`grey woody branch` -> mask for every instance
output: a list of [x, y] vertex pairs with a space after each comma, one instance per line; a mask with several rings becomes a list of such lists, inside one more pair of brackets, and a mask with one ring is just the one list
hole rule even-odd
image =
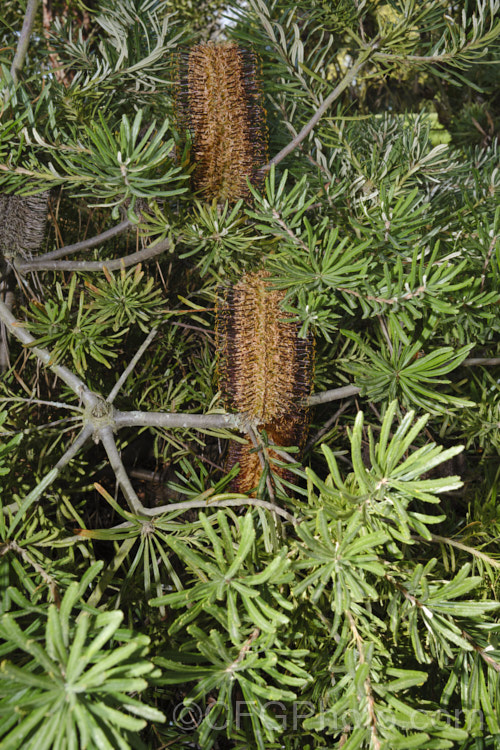
[[378, 46], [378, 39], [375, 39], [361, 54], [356, 63], [352, 66], [344, 77], [318, 108], [314, 114], [308, 122], [292, 140], [265, 165], [261, 169], [262, 172], [266, 172], [274, 165], [278, 164], [287, 156], [297, 148], [301, 142], [305, 139], [314, 128], [325, 113], [346, 88], [351, 85], [361, 70], [366, 64]]
[[38, 4], [38, 0], [29, 0], [27, 6], [20, 35], [10, 72], [14, 82], [17, 82], [20, 71], [21, 72], [28, 50], [31, 33], [35, 19]]
[[129, 267], [156, 257], [170, 248], [170, 241], [166, 239], [156, 244], [149, 246], [139, 251], [121, 258], [102, 261], [67, 261], [35, 259], [28, 261], [16, 260], [14, 264], [16, 269], [21, 273], [41, 271], [79, 271], [83, 272], [100, 271], [106, 269], [111, 271], [118, 270], [123, 267]]
[[125, 232], [135, 225], [130, 220], [126, 219], [117, 225], [99, 234], [73, 244], [67, 245], [38, 257], [34, 259], [37, 262], [44, 262], [50, 260], [55, 260], [77, 252], [95, 247]]

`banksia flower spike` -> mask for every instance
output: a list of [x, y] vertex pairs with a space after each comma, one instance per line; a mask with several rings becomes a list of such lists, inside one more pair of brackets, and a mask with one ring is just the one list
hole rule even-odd
[[29, 196], [0, 194], [0, 254], [6, 257], [14, 257], [19, 256], [28, 257], [30, 253], [39, 249], [43, 240], [47, 216], [48, 192], [43, 192], [38, 194]]
[[[225, 406], [246, 416], [250, 424], [267, 432], [270, 442], [275, 446], [302, 446], [308, 417], [305, 401], [310, 392], [312, 377], [312, 340], [298, 338], [299, 327], [279, 308], [285, 293], [271, 289], [266, 270], [245, 275], [233, 287], [227, 287], [217, 304], [217, 343], [220, 384]], [[176, 108], [179, 128], [191, 131], [194, 167], [193, 186], [207, 200], [234, 202], [249, 197], [247, 178], [254, 184], [260, 184], [263, 175], [258, 170], [267, 160], [267, 131], [261, 91], [257, 78], [258, 61], [255, 53], [241, 49], [236, 43], [199, 44], [180, 55], [178, 61]], [[235, 491], [250, 492], [258, 486], [262, 473], [261, 457], [253, 445], [232, 442], [228, 451], [227, 469], [239, 463], [240, 471], [233, 485]], [[286, 479], [287, 471], [277, 468], [276, 473]], [[278, 457], [271, 447], [269, 454], [270, 459]]]
[[261, 91], [258, 81], [258, 57], [251, 51], [243, 50], [234, 42], [220, 44], [206, 43], [197, 45], [179, 55], [178, 62], [176, 104], [177, 118], [179, 127], [190, 130], [193, 142], [192, 151], [194, 159], [193, 187], [200, 192], [204, 199], [234, 202], [249, 195], [247, 176], [254, 185], [260, 183], [261, 179], [258, 170], [267, 160], [267, 131]]
[[[302, 445], [307, 427], [308, 415], [305, 401], [311, 390], [313, 363], [313, 346], [311, 338], [302, 339], [298, 337], [299, 327], [279, 308], [285, 293], [270, 288], [267, 271], [248, 274], [227, 290], [218, 303], [217, 318], [217, 349], [219, 356], [219, 380], [225, 406], [246, 415], [251, 422], [266, 431], [272, 444], [284, 447]], [[258, 484], [261, 468], [259, 456], [250, 445], [232, 444], [228, 459], [229, 469], [235, 462], [240, 462], [240, 472], [235, 482], [235, 489], [244, 492], [250, 491]], [[276, 471], [283, 476], [284, 472]]]

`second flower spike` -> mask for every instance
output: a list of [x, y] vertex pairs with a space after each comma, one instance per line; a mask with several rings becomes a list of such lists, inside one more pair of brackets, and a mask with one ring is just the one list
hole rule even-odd
[[[257, 430], [265, 429], [271, 444], [278, 447], [303, 446], [307, 430], [308, 416], [306, 401], [311, 392], [314, 348], [312, 337], [298, 338], [299, 326], [281, 307], [285, 293], [271, 288], [268, 271], [262, 270], [245, 275], [239, 282], [228, 288], [218, 302], [217, 317], [217, 348], [219, 359], [219, 384], [225, 406], [246, 416]], [[231, 444], [226, 468], [230, 468], [238, 461], [241, 471], [232, 486], [236, 491], [246, 492], [254, 490], [262, 472], [261, 457], [251, 444]], [[274, 469], [283, 478], [291, 479], [284, 470]], [[276, 454], [270, 449], [269, 458], [275, 458]]]

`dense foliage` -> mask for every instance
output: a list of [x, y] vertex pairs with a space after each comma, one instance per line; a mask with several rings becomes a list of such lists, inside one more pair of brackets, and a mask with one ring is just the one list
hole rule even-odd
[[[386, 0], [195, 2], [188, 0], [16, 1], [4, 0], [0, 14], [0, 318], [2, 329], [0, 391], [0, 740], [2, 748], [215, 748], [341, 748], [345, 750], [497, 748], [500, 741], [499, 567], [500, 401], [499, 0]], [[264, 264], [302, 336], [315, 337], [315, 374], [306, 447], [274, 449], [266, 431], [224, 408], [219, 388], [215, 307], [221, 291]], [[234, 40], [259, 54], [269, 141], [263, 184], [248, 185], [252, 197], [229, 204], [206, 201], [191, 188], [192, 155], [175, 111], [175, 51], [207, 38]], [[263, 468], [258, 490], [250, 496], [233, 490], [238, 467], [224, 468], [229, 443], [252, 438]]]

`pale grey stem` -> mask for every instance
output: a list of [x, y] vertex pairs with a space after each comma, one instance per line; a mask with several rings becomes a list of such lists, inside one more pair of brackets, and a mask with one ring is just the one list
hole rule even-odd
[[488, 366], [495, 366], [500, 365], [500, 358], [484, 358], [479, 357], [475, 358], [469, 358], [465, 359], [462, 363], [463, 366], [475, 366], [479, 365]]
[[[44, 478], [30, 495], [37, 492], [41, 495], [58, 477], [63, 468], [70, 462], [87, 440], [91, 437], [93, 430], [92, 425], [85, 425], [73, 443], [62, 456], [54, 467]], [[17, 513], [19, 509], [19, 503], [13, 503], [3, 507], [3, 512]], [[14, 527], [11, 526], [10, 531], [12, 532]]]
[[286, 462], [292, 464], [297, 464], [298, 460], [297, 455], [299, 454], [291, 454], [283, 450], [279, 449], [276, 445], [272, 444], [270, 447], [275, 454]]
[[[29, 398], [13, 397], [0, 397], [0, 403], [25, 403], [29, 405], [44, 405], [51, 406], [55, 408], [65, 409], [82, 413], [84, 410], [80, 407], [71, 404], [66, 404], [62, 402], [39, 399], [33, 397]], [[78, 420], [78, 417], [73, 418]]]
[[[146, 426], [153, 427], [193, 429], [236, 429], [246, 431], [244, 415], [238, 414], [191, 414], [156, 412], [128, 411], [116, 411], [115, 416], [115, 423], [117, 428]], [[307, 405], [313, 406], [349, 397], [358, 394], [362, 389], [356, 386], [351, 385], [314, 394], [307, 398]]]
[[70, 387], [72, 391], [80, 397], [87, 406], [94, 406], [97, 402], [97, 396], [87, 389], [84, 383], [66, 367], [52, 363], [52, 354], [47, 350], [33, 345], [35, 339], [13, 315], [5, 304], [0, 299], [0, 321], [4, 323], [9, 332], [36, 355], [42, 363], [51, 369], [64, 383]]
[[[0, 373], [5, 372], [10, 368], [9, 347], [9, 336], [5, 325], [3, 322], [0, 326]], [[3, 297], [6, 307], [9, 311], [12, 310], [14, 299], [14, 295], [12, 291], [8, 289], [7, 282], [3, 282], [0, 286], [0, 299]]]
[[143, 481], [147, 482], [160, 483], [163, 477], [163, 471], [161, 470], [132, 469], [129, 469], [129, 475], [134, 478]]
[[92, 436], [93, 430], [92, 425], [88, 424], [83, 427], [83, 428], [74, 441], [57, 463], [54, 468], [60, 472], [73, 458], [88, 439]]
[[3, 322], [0, 326], [0, 373], [4, 373], [9, 369], [10, 365], [9, 353], [8, 336]]
[[44, 262], [50, 260], [54, 260], [83, 250], [92, 248], [100, 244], [104, 244], [108, 240], [126, 231], [135, 225], [131, 221], [127, 219], [115, 226], [99, 234], [73, 244], [68, 245], [35, 258], [35, 262]]
[[464, 637], [468, 640], [472, 647], [481, 657], [486, 663], [486, 664], [497, 672], [500, 672], [500, 664], [497, 660], [486, 653], [487, 649], [483, 647], [476, 643], [471, 635], [466, 631], [462, 629], [461, 634]]
[[[400, 64], [414, 65], [420, 63], [441, 63], [454, 60], [457, 56], [457, 52], [453, 51], [436, 55], [416, 55], [406, 54], [398, 55], [393, 52], [386, 53], [384, 52], [377, 52], [374, 59], [379, 60], [393, 62]], [[471, 46], [470, 43], [463, 46], [460, 51], [461, 52]]]
[[31, 33], [35, 18], [38, 4], [38, 0], [28, 0], [28, 2], [22, 28], [18, 42], [17, 47], [10, 71], [13, 81], [17, 82], [19, 74], [24, 64], [28, 49]]
[[331, 416], [320, 430], [314, 435], [309, 439], [304, 449], [304, 453], [307, 454], [321, 438], [322, 436], [326, 434], [342, 413], [348, 409], [352, 402], [351, 399], [340, 406], [335, 413]]
[[107, 403], [113, 403], [114, 400], [120, 389], [135, 366], [154, 338], [157, 332], [157, 328], [153, 328], [141, 346], [127, 366], [106, 399]]
[[223, 507], [237, 507], [247, 505], [264, 508], [286, 519], [295, 525], [299, 522], [298, 519], [288, 512], [276, 505], [270, 502], [255, 498], [240, 497], [242, 498], [231, 498], [211, 501], [210, 498], [203, 500], [192, 500], [174, 503], [169, 504], [152, 508], [142, 508], [142, 513], [148, 516], [154, 516], [173, 511], [182, 511], [194, 508], [204, 508], [208, 510], [212, 508]]
[[[76, 416], [74, 417], [67, 417], [45, 423], [45, 424], [36, 425], [26, 428], [25, 433], [46, 430], [54, 430], [54, 428], [64, 425], [64, 428], [59, 432], [62, 434], [74, 430], [75, 426], [74, 424], [67, 424], [73, 422], [81, 422], [81, 416]], [[10, 434], [18, 434], [11, 430]], [[24, 432], [23, 429], [17, 432]]]
[[323, 115], [344, 90], [350, 85], [364, 66], [378, 45], [375, 40], [370, 48], [364, 51], [360, 56], [358, 60], [349, 70], [342, 80], [323, 102], [309, 121], [300, 131], [295, 138], [265, 165], [259, 170], [262, 172], [266, 172], [274, 165], [278, 164], [296, 148], [309, 134], [317, 124]]
[[412, 535], [412, 538], [428, 543], [429, 541], [446, 544], [469, 553], [474, 556], [485, 561], [485, 562], [493, 567], [500, 568], [500, 561], [491, 557], [477, 549], [451, 538], [432, 534], [431, 537], [431, 541], [419, 535]]
[[[33, 503], [58, 477], [63, 468], [69, 463], [92, 434], [93, 430], [91, 425], [86, 425], [79, 434], [74, 442], [65, 452], [53, 468], [42, 480], [34, 490], [29, 494]], [[10, 528], [10, 533], [12, 533], [19, 519], [15, 519]], [[16, 503], [9, 506], [10, 509], [19, 509], [19, 504]]]
[[117, 411], [114, 416], [116, 428], [145, 426], [154, 427], [194, 429], [241, 429], [241, 418], [236, 414], [191, 414], [135, 411]]
[[121, 258], [102, 261], [47, 261], [36, 259], [28, 261], [24, 261], [17, 259], [14, 263], [15, 268], [21, 273], [46, 270], [57, 271], [79, 271], [83, 272], [102, 271], [106, 268], [111, 271], [117, 270], [123, 267], [128, 267], [150, 259], [164, 252], [170, 248], [170, 241], [166, 239], [157, 244], [149, 246], [139, 251]]
[[351, 385], [321, 392], [311, 395], [307, 400], [307, 404], [310, 406], [315, 406], [323, 403], [327, 403], [336, 400], [349, 397], [360, 393], [361, 389], [356, 386]]
[[143, 507], [130, 481], [118, 451], [113, 434], [113, 430], [111, 426], [107, 426], [100, 429], [98, 433], [100, 439], [105, 449], [111, 466], [131, 511], [137, 515], [147, 513], [147, 509]]
[[[57, 478], [61, 472], [77, 454], [80, 449], [92, 435], [93, 429], [91, 425], [87, 424], [78, 435], [76, 439], [60, 459], [54, 467], [42, 480], [37, 487], [29, 494], [32, 495], [36, 492], [41, 496], [45, 491]], [[12, 513], [17, 513], [19, 509], [19, 503], [12, 503], [9, 505], [5, 505], [2, 512], [6, 513], [9, 511]], [[12, 525], [10, 530], [13, 531]]]

